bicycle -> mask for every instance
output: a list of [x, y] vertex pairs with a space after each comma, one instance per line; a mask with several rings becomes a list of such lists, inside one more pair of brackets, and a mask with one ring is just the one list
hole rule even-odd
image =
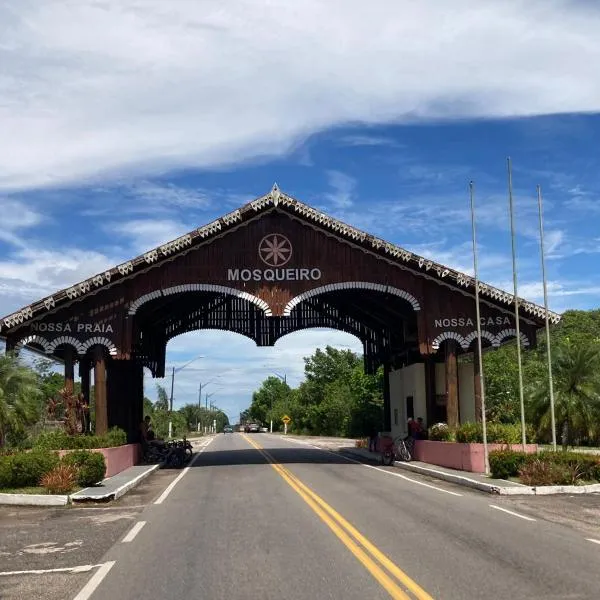
[[390, 466], [397, 460], [405, 462], [409, 462], [412, 458], [413, 447], [414, 443], [412, 438], [410, 436], [405, 438], [403, 436], [399, 436], [391, 440], [391, 438], [384, 438], [385, 441], [387, 439], [387, 443], [383, 443], [382, 455], [381, 460], [383, 465]]

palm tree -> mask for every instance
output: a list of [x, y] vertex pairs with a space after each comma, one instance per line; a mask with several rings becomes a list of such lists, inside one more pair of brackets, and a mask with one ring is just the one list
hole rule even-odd
[[[588, 437], [600, 418], [600, 345], [575, 345], [567, 340], [556, 348], [553, 364], [553, 374], [556, 422], [561, 429], [561, 440], [564, 451], [566, 450], [574, 432], [579, 432]], [[529, 394], [531, 417], [539, 430], [550, 431], [551, 423], [548, 382], [544, 369], [540, 373], [540, 380], [533, 382]]]
[[42, 395], [39, 378], [36, 372], [22, 364], [16, 356], [8, 354], [0, 357], [0, 447], [4, 446], [7, 434], [22, 431], [25, 426], [36, 422], [40, 415]]

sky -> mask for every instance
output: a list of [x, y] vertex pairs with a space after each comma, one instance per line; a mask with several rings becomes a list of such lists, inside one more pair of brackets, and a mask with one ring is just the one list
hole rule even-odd
[[[507, 157], [512, 157], [519, 295], [542, 303], [536, 186], [541, 185], [544, 201], [549, 302], [554, 311], [600, 307], [600, 167], [595, 141], [600, 138], [600, 4], [583, 0], [453, 0], [371, 0], [285, 1], [161, 2], [153, 0], [8, 0], [0, 4], [0, 310], [1, 316], [189, 231], [269, 191], [275, 181], [284, 192], [368, 232], [464, 272], [472, 273], [468, 183], [475, 182], [481, 279], [512, 291], [512, 272], [507, 187]], [[361, 351], [359, 340], [342, 332], [315, 330], [285, 336], [274, 348], [256, 348], [251, 341], [233, 333], [199, 331], [175, 338], [168, 345], [167, 366], [181, 366], [197, 356], [204, 356], [176, 374], [175, 406], [197, 401], [199, 384], [214, 379], [205, 389], [234, 421], [262, 380], [274, 371], [295, 385], [302, 379], [303, 357], [328, 344]], [[158, 382], [147, 376], [145, 394], [154, 399]]]

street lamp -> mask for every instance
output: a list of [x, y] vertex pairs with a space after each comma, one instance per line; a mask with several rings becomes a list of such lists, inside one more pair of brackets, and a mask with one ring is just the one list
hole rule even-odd
[[184, 369], [193, 362], [197, 360], [205, 357], [203, 354], [192, 359], [180, 367], [177, 368], [175, 367], [172, 368], [172, 373], [171, 388], [169, 408], [169, 417], [168, 436], [170, 440], [172, 437], [172, 419], [173, 403], [174, 385], [175, 373], [180, 371]]

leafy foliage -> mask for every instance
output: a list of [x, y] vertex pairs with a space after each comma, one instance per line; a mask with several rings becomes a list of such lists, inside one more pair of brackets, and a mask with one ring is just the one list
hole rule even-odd
[[[600, 310], [582, 311], [571, 310], [563, 313], [560, 323], [551, 329], [553, 377], [557, 423], [557, 433], [566, 450], [567, 445], [600, 443]], [[488, 420], [494, 423], [518, 423], [520, 419], [516, 343], [511, 343], [484, 355], [484, 369], [486, 389], [486, 413]], [[548, 367], [544, 330], [541, 330], [536, 348], [523, 353], [523, 374], [527, 422], [533, 424], [538, 440], [549, 442], [551, 437]]]
[[0, 448], [4, 445], [7, 439], [16, 445], [20, 439], [26, 437], [26, 427], [37, 422], [40, 418], [42, 406], [42, 393], [38, 374], [23, 364], [18, 357], [8, 354], [0, 356]]
[[73, 490], [77, 476], [77, 469], [74, 465], [68, 464], [63, 462], [52, 469], [43, 475], [40, 480], [40, 485], [46, 489], [51, 494], [67, 494]]
[[103, 480], [106, 470], [106, 464], [104, 456], [99, 452], [90, 452], [83, 450], [77, 450], [67, 454], [62, 458], [62, 463], [74, 467], [76, 472], [76, 480], [79, 486], [86, 487], [94, 485]]
[[318, 349], [313, 355], [305, 358], [305, 380], [294, 390], [275, 376], [267, 378], [253, 395], [251, 406], [243, 416], [249, 420], [254, 420], [267, 425], [272, 418], [275, 430], [283, 428], [281, 419], [286, 414], [291, 417], [290, 430], [306, 434], [357, 437], [382, 428], [382, 372], [375, 375], [365, 375], [362, 358], [348, 350], [341, 350], [328, 346], [324, 350]]
[[34, 447], [40, 449], [53, 450], [66, 449], [88, 449], [113, 447], [123, 445], [127, 443], [126, 434], [123, 430], [115, 427], [110, 429], [107, 433], [101, 436], [91, 435], [68, 435], [65, 431], [61, 429], [45, 432], [39, 435], [35, 442]]
[[10, 455], [0, 456], [0, 488], [9, 488], [32, 487], [37, 486], [42, 476], [46, 473], [53, 469], [59, 464], [60, 460], [57, 453], [38, 450], [30, 452], [20, 452]]
[[454, 441], [455, 437], [454, 433], [449, 426], [445, 423], [436, 423], [429, 428], [429, 439], [436, 441], [445, 441], [447, 442]]
[[543, 485], [574, 485], [581, 482], [600, 482], [600, 457], [580, 453], [566, 452], [542, 452], [538, 454], [526, 454], [519, 451], [501, 450], [491, 452], [489, 457], [491, 474], [494, 478], [505, 479], [519, 476], [522, 482], [532, 486]]
[[490, 470], [492, 477], [499, 479], [506, 479], [518, 476], [519, 470], [525, 462], [527, 458], [527, 454], [519, 451], [503, 450], [499, 450], [490, 452], [489, 457]]

